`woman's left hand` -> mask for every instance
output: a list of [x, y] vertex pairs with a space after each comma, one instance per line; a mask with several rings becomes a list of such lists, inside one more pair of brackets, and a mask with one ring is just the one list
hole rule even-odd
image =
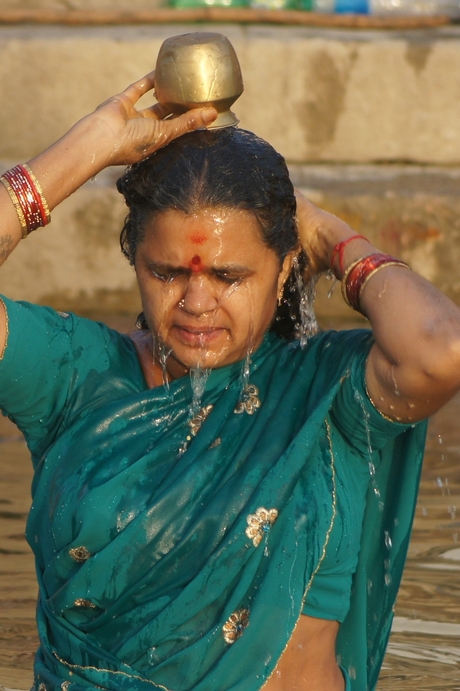
[[297, 189], [295, 190], [297, 205], [297, 228], [300, 242], [309, 259], [309, 266], [314, 274], [325, 272], [331, 268], [331, 257], [336, 243], [356, 234], [354, 230], [339, 218], [317, 207]]

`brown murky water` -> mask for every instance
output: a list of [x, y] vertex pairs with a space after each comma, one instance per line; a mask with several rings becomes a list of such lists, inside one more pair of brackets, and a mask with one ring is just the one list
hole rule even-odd
[[[430, 421], [427, 451], [409, 556], [398, 600], [394, 628], [377, 691], [453, 691], [460, 688], [460, 427], [460, 394]], [[0, 634], [0, 685], [29, 690], [32, 680], [33, 653], [37, 645], [34, 616], [36, 589], [33, 561], [23, 535], [26, 516], [29, 508], [31, 472], [27, 449], [15, 427], [6, 420], [0, 420]], [[127, 331], [133, 323], [131, 318], [118, 318], [111, 325]]]

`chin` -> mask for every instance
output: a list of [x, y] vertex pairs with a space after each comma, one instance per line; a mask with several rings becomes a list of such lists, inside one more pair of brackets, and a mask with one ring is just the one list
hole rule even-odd
[[200, 368], [205, 369], [211, 369], [227, 365], [240, 359], [240, 358], [236, 356], [232, 359], [228, 352], [215, 352], [208, 350], [197, 350], [194, 352], [183, 352], [181, 348], [177, 350], [173, 349], [173, 356], [176, 361], [188, 369], [196, 369]]

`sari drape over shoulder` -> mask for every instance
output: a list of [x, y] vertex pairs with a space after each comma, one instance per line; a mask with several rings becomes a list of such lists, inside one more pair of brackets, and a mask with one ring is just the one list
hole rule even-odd
[[[80, 691], [149, 691], [154, 688], [170, 691], [257, 691], [271, 675], [294, 630], [326, 554], [334, 524], [341, 509], [338, 466], [350, 452], [370, 470], [367, 494], [363, 499], [363, 530], [349, 613], [340, 628], [338, 651], [340, 662], [349, 672], [353, 691], [375, 688], [390, 629], [394, 604], [409, 541], [423, 451], [425, 425], [407, 426], [387, 421], [374, 409], [365, 392], [364, 365], [372, 340], [368, 331], [330, 332], [313, 337], [304, 349], [268, 335], [252, 359], [249, 380], [243, 380], [241, 363], [211, 371], [199, 398], [188, 376], [161, 388], [147, 390], [130, 340], [98, 324], [32, 306], [7, 302], [11, 333], [0, 372], [1, 387], [24, 356], [30, 357], [30, 374], [0, 402], [26, 435], [36, 467], [27, 537], [36, 557], [39, 584], [38, 621], [40, 646], [35, 665], [36, 689]], [[23, 413], [18, 402], [29, 375], [43, 380]], [[37, 353], [24, 353], [25, 332], [33, 328]], [[39, 370], [41, 336], [48, 347], [47, 364]]]

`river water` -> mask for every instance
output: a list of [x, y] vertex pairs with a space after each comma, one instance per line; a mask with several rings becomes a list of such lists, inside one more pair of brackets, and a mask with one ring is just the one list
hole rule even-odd
[[[423, 474], [409, 556], [397, 604], [394, 627], [377, 691], [460, 691], [460, 398], [458, 394], [444, 409], [431, 419]], [[27, 449], [21, 436], [9, 421], [0, 419], [0, 646], [0, 685], [20, 689], [29, 689], [32, 682], [33, 657], [37, 642], [34, 617], [34, 610], [37, 591], [32, 557], [24, 536], [24, 526], [30, 503], [31, 470]], [[121, 330], [130, 329], [133, 322], [131, 318], [112, 318], [110, 324]]]

